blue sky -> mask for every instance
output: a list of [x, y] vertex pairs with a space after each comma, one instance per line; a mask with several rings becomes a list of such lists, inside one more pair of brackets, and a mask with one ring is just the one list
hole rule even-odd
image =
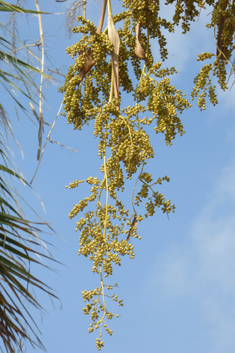
[[[199, 353], [233, 353], [235, 343], [235, 256], [235, 216], [235, 154], [234, 89], [224, 92], [217, 90], [219, 103], [215, 108], [209, 102], [206, 111], [200, 112], [195, 99], [192, 107], [181, 115], [186, 134], [182, 137], [177, 136], [171, 147], [164, 146], [164, 136], [151, 134], [152, 142], [156, 154], [149, 164], [149, 169], [156, 178], [168, 175], [172, 180], [158, 189], [176, 205], [176, 212], [168, 218], [158, 210], [153, 217], [140, 223], [138, 231], [143, 240], [133, 240], [136, 256], [134, 260], [123, 258], [122, 266], [114, 270], [114, 275], [107, 283], [119, 282], [119, 289], [115, 291], [124, 302], [124, 306], [113, 309], [120, 317], [109, 322], [113, 337], [103, 335], [105, 346], [101, 352], [124, 352]], [[81, 291], [95, 288], [99, 283], [99, 277], [91, 273], [91, 265], [87, 259], [77, 256], [79, 234], [75, 232], [76, 219], [69, 220], [68, 215], [73, 206], [87, 194], [83, 188], [69, 190], [64, 187], [76, 179], [82, 179], [98, 173], [100, 164], [96, 150], [97, 142], [94, 138], [92, 130], [86, 127], [81, 131], [74, 131], [72, 125], [67, 125], [65, 118], [60, 116], [51, 135], [53, 139], [80, 152], [72, 152], [48, 142], [38, 173], [32, 185], [35, 193], [21, 186], [21, 194], [56, 231], [60, 236], [44, 235], [54, 246], [51, 250], [55, 258], [66, 266], [51, 264], [59, 274], [38, 268], [31, 269], [55, 290], [62, 303], [55, 301], [53, 306], [46, 294], [35, 292], [37, 299], [48, 312], [41, 321], [40, 314], [31, 309], [36, 318], [42, 334], [42, 340], [49, 353], [80, 352], [96, 352], [95, 343], [96, 333], [88, 334], [90, 319], [82, 313], [83, 302]], [[171, 83], [186, 93], [189, 100], [193, 81], [202, 64], [196, 61], [197, 54], [207, 51], [216, 52], [213, 31], [204, 27], [211, 9], [202, 11], [199, 20], [192, 24], [190, 33], [182, 35], [179, 27], [174, 34], [167, 34], [169, 59], [163, 63], [163, 67], [175, 66], [179, 74], [171, 75]], [[66, 47], [76, 42], [80, 37], [75, 35], [70, 39], [66, 37], [62, 26], [64, 7], [73, 2], [69, 0], [64, 3], [44, 1], [39, 2], [41, 9], [58, 15], [46, 15], [42, 18], [48, 52], [56, 67], [63, 67], [64, 74], [72, 61], [66, 54]], [[15, 161], [29, 183], [37, 166], [37, 127], [22, 114], [18, 123], [13, 107], [7, 95], [9, 105], [4, 103], [14, 131], [24, 153], [24, 160], [11, 138]], [[62, 96], [58, 91], [59, 84], [51, 85], [43, 90], [47, 100], [44, 104], [45, 121], [53, 123], [61, 103]], [[28, 35], [31, 39], [38, 37], [38, 25], [33, 15], [27, 22], [23, 17], [19, 17], [19, 36]], [[87, 16], [98, 25], [101, 2], [88, 1]], [[173, 18], [172, 6], [162, 10], [162, 17]], [[159, 61], [159, 48], [157, 42], [152, 44], [155, 61]], [[124, 198], [128, 204], [133, 190], [127, 189]], [[117, 13], [120, 3], [114, 2], [113, 14]], [[47, 213], [42, 209], [37, 193], [41, 197]], [[26, 209], [26, 216], [33, 217], [32, 213]], [[45, 127], [44, 142], [49, 130]], [[233, 81], [233, 74], [229, 82], [229, 88]], [[33, 350], [29, 346], [27, 352]]]

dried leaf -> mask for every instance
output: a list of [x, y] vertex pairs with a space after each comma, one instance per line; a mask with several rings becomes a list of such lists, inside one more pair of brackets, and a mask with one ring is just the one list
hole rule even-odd
[[[224, 24], [225, 20], [224, 16], [221, 13], [220, 17], [220, 21], [219, 24], [218, 33], [217, 50], [216, 56], [217, 54], [217, 57], [220, 53], [221, 50], [223, 54], [225, 54], [227, 50], [227, 47], [223, 46], [223, 41], [221, 36], [224, 28]], [[226, 64], [227, 61], [225, 59], [223, 55], [221, 55], [220, 58], [221, 61], [222, 59], [225, 64]]]
[[140, 25], [138, 22], [135, 27], [135, 47], [134, 51], [137, 57], [141, 59], [146, 61], [147, 59], [147, 57], [145, 55], [140, 43], [140, 39], [141, 31]]
[[92, 50], [91, 51], [90, 47], [86, 54], [85, 58], [85, 62], [83, 67], [79, 73], [80, 82], [81, 81], [82, 81], [84, 77], [91, 69], [95, 63], [95, 59], [94, 61]]
[[40, 116], [39, 120], [39, 124], [38, 139], [39, 143], [38, 147], [37, 160], [41, 159], [40, 158], [41, 151], [42, 139], [43, 127], [44, 125], [43, 116]]
[[113, 76], [114, 92], [115, 98], [119, 98], [119, 53], [120, 41], [118, 33], [116, 29], [115, 28], [112, 16], [108, 16], [108, 35], [111, 42], [113, 43], [114, 49], [111, 54], [112, 70]]
[[137, 227], [137, 222], [138, 224], [137, 217], [135, 216], [132, 222], [128, 235], [126, 239], [126, 241], [130, 241], [129, 240], [133, 233], [133, 229]]
[[34, 115], [38, 121], [40, 120], [34, 107], [32, 103], [30, 101], [29, 104], [32, 110]]
[[40, 158], [41, 151], [42, 137], [44, 122], [42, 115], [41, 117], [38, 116], [36, 111], [32, 103], [30, 101], [29, 104], [33, 112], [33, 113], [38, 121], [39, 123], [38, 139], [39, 141], [38, 147], [37, 160], [41, 159]]
[[102, 29], [105, 15], [107, 4], [107, 0], [103, 0], [102, 10], [101, 15], [100, 21], [97, 29], [97, 33], [100, 33], [98, 34], [102, 33]]

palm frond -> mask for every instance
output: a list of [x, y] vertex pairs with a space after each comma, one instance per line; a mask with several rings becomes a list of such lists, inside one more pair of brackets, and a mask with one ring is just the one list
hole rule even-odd
[[9, 12], [15, 12], [29, 14], [39, 14], [37, 13], [44, 14], [51, 14], [47, 12], [40, 12], [33, 10], [25, 9], [21, 7], [14, 5], [10, 4], [7, 2], [0, 0], [0, 11]]
[[[48, 268], [40, 259], [52, 259], [45, 242], [41, 238], [41, 226], [47, 224], [42, 220], [39, 222], [31, 222], [24, 217], [18, 199], [25, 201], [13, 188], [14, 180], [17, 179], [24, 183], [24, 185], [31, 187], [20, 174], [15, 172], [8, 151], [9, 149], [7, 141], [3, 134], [4, 133], [12, 132], [9, 121], [1, 104], [0, 105], [0, 348], [0, 352], [4, 348], [7, 353], [11, 353], [15, 352], [15, 348], [21, 349], [23, 341], [28, 341], [34, 348], [35, 346], [45, 349], [38, 335], [39, 329], [28, 309], [28, 304], [33, 306], [39, 310], [43, 310], [40, 304], [32, 293], [32, 288], [44, 291], [48, 295], [53, 298], [57, 298], [53, 293], [50, 287], [45, 284], [42, 280], [33, 275], [30, 270], [31, 264], [41, 265]], [[9, 73], [7, 70], [0, 70], [0, 80], [3, 86], [22, 109], [24, 109], [23, 105], [16, 99], [12, 91], [12, 87], [28, 97], [16, 84], [12, 82], [14, 78], [19, 83], [27, 83], [34, 88], [34, 83], [27, 72], [41, 72], [37, 69], [23, 61], [16, 58], [0, 49], [0, 61], [8, 67], [10, 66], [15, 70], [16, 74]], [[0, 42], [1, 48], [9, 52], [11, 44], [8, 40], [1, 37]], [[0, 12], [2, 9], [3, 5], [3, 1], [0, 1]]]
[[[38, 247], [44, 248], [44, 246], [39, 237], [41, 222], [35, 223], [30, 222], [21, 215], [21, 210], [16, 210], [17, 201], [12, 193], [11, 188], [4, 178], [6, 176], [16, 177], [29, 185], [23, 178], [11, 169], [5, 164], [0, 164], [0, 169], [2, 173], [0, 180], [0, 337], [7, 352], [14, 352], [14, 346], [17, 347], [22, 340], [28, 340], [33, 346], [37, 346], [44, 349], [43, 345], [35, 331], [33, 325], [38, 328], [22, 299], [42, 311], [42, 308], [30, 291], [31, 286], [41, 290], [53, 297], [57, 298], [52, 292], [50, 287], [30, 273], [30, 264], [33, 263], [47, 267], [38, 260], [37, 257], [51, 259], [51, 257], [37, 250]], [[0, 157], [4, 157], [4, 163], [6, 160], [7, 151], [0, 148]], [[32, 332], [35, 340], [30, 337], [29, 330]]]

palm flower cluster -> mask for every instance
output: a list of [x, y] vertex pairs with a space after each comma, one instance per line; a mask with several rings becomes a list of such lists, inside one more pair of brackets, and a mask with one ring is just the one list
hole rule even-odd
[[[174, 67], [164, 69], [161, 62], [154, 62], [150, 42], [157, 38], [159, 45], [162, 62], [167, 58], [166, 39], [161, 32], [162, 28], [174, 33], [174, 28], [182, 18], [182, 27], [185, 34], [189, 29], [189, 24], [199, 13], [194, 6], [204, 7], [205, 1], [177, 1], [176, 10], [172, 23], [159, 17], [160, 1], [152, 0], [123, 0], [124, 10], [113, 16], [111, 9], [111, 0], [104, 0], [101, 18], [98, 28], [90, 21], [79, 15], [80, 26], [72, 29], [74, 33], [83, 33], [83, 38], [67, 49], [67, 53], [74, 59], [74, 65], [70, 66], [64, 85], [59, 89], [64, 95], [64, 109], [68, 124], [73, 124], [75, 129], [81, 130], [85, 124], [94, 126], [94, 136], [99, 139], [98, 155], [103, 161], [100, 169], [102, 177], [89, 177], [84, 180], [77, 180], [69, 184], [68, 189], [76, 188], [81, 184], [88, 183], [91, 187], [89, 196], [79, 201], [70, 212], [69, 217], [73, 218], [81, 214], [75, 229], [81, 233], [79, 238], [80, 246], [78, 254], [89, 258], [93, 262], [92, 271], [100, 275], [100, 286], [93, 290], [81, 292], [87, 305], [83, 310], [86, 315], [90, 314], [92, 322], [88, 332], [100, 329], [96, 344], [98, 350], [102, 348], [101, 334], [102, 326], [112, 336], [112, 332], [107, 325], [107, 319], [112, 319], [114, 315], [108, 309], [104, 298], [110, 298], [120, 306], [124, 305], [117, 295], [108, 296], [107, 290], [111, 290], [118, 285], [104, 284], [104, 278], [113, 275], [113, 264], [120, 265], [122, 254], [134, 258], [134, 247], [131, 243], [133, 237], [141, 239], [137, 232], [138, 222], [154, 214], [157, 207], [167, 214], [174, 212], [175, 206], [160, 193], [156, 189], [157, 184], [161, 185], [163, 181], [169, 182], [167, 175], [154, 181], [152, 175], [144, 170], [149, 159], [154, 158], [154, 151], [147, 132], [152, 127], [156, 133], [164, 133], [166, 145], [171, 146], [176, 134], [183, 135], [184, 131], [179, 115], [191, 105], [180, 90], [171, 85], [170, 76], [178, 72]], [[209, 83], [209, 93], [212, 103], [217, 103], [215, 92], [209, 77], [211, 65], [203, 68], [195, 80], [195, 86], [192, 93], [194, 99], [200, 90], [204, 90], [199, 99], [199, 106], [204, 107], [205, 87]], [[122, 192], [129, 193], [126, 178], [136, 181], [131, 192], [132, 204], [131, 211], [124, 206], [122, 199]], [[215, 72], [219, 75], [222, 88], [225, 88], [224, 63], [216, 58]], [[104, 16], [106, 5], [108, 5], [108, 26], [102, 31]], [[141, 201], [145, 201], [145, 213], [138, 212]], [[213, 54], [203, 53], [198, 60], [210, 58]], [[224, 44], [231, 45], [224, 32], [223, 33]], [[126, 96], [132, 105], [125, 106]], [[217, 24], [218, 20], [214, 15], [212, 24]], [[136, 193], [137, 181], [141, 188]], [[214, 1], [206, 1], [212, 5]], [[167, 4], [174, 2], [169, 0]]]

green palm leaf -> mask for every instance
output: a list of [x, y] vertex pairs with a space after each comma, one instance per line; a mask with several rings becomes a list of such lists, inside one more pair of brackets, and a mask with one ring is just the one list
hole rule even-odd
[[35, 14], [39, 14], [37, 13], [44, 14], [50, 14], [47, 12], [40, 12], [32, 10], [22, 8], [18, 6], [10, 4], [4, 1], [0, 0], [0, 11], [11, 12], [16, 12], [23, 13], [28, 14], [26, 13]]
[[[21, 208], [17, 200], [26, 201], [16, 193], [11, 185], [16, 178], [31, 188], [31, 187], [21, 176], [14, 171], [7, 149], [7, 143], [2, 133], [4, 130], [12, 132], [2, 104], [0, 103], [0, 352], [4, 346], [7, 353], [15, 352], [15, 348], [21, 348], [21, 342], [26, 340], [30, 342], [33, 347], [37, 346], [43, 349], [45, 348], [38, 336], [39, 330], [36, 323], [26, 307], [25, 302], [27, 302], [40, 310], [44, 310], [31, 293], [31, 287], [40, 289], [54, 298], [58, 298], [52, 292], [51, 288], [46, 285], [42, 280], [34, 276], [30, 271], [30, 263], [41, 265], [48, 268], [40, 259], [52, 259], [45, 244], [49, 242], [42, 241], [39, 235], [41, 226], [46, 224], [42, 219], [41, 222], [33, 223], [23, 217]], [[15, 54], [18, 49], [12, 45], [11, 41], [1, 35], [0, 40], [0, 61], [1, 65], [0, 76], [0, 82], [5, 90], [9, 93], [15, 102], [24, 110], [26, 110], [19, 100], [12, 91], [16, 90], [32, 101], [32, 99], [19, 85], [24, 85], [28, 87], [33, 88], [38, 92], [38, 88], [30, 76], [32, 72], [42, 75], [42, 72], [35, 67], [18, 58]], [[25, 9], [7, 2], [0, 0], [0, 11], [6, 12], [16, 12], [26, 14], [36, 14], [40, 12]], [[8, 35], [15, 41], [20, 44], [21, 48], [26, 48], [27, 52], [35, 59], [40, 62], [33, 52], [18, 38], [7, 27], [0, 23], [3, 33]]]
[[[45, 348], [38, 336], [40, 331], [25, 304], [27, 302], [40, 310], [44, 310], [31, 293], [31, 288], [33, 287], [43, 291], [52, 297], [57, 298], [52, 292], [51, 288], [29, 271], [31, 263], [49, 268], [39, 259], [52, 259], [45, 244], [47, 243], [40, 238], [41, 226], [46, 224], [42, 219], [41, 222], [33, 223], [23, 217], [21, 208], [17, 200], [26, 201], [17, 194], [11, 185], [16, 178], [31, 188], [31, 187], [21, 176], [14, 171], [7, 150], [7, 143], [3, 136], [3, 130], [11, 132], [10, 125], [4, 110], [0, 102], [0, 352], [4, 346], [7, 353], [16, 352], [15, 348], [21, 349], [21, 342], [27, 340], [33, 347], [37, 346], [45, 350]], [[0, 60], [1, 64], [0, 77], [0, 82], [16, 103], [24, 110], [25, 108], [15, 96], [13, 89], [18, 91], [32, 101], [31, 97], [20, 88], [19, 85], [27, 85], [34, 89], [38, 90], [30, 75], [33, 72], [42, 74], [40, 70], [13, 55], [14, 49], [10, 41], [0, 36]], [[36, 11], [27, 10], [0, 0], [0, 11], [27, 13], [39, 13]], [[24, 44], [10, 31], [0, 22], [1, 29], [24, 47]], [[33, 53], [27, 49], [27, 52], [37, 59]]]
[[[14, 345], [17, 346], [21, 339], [27, 339], [34, 346], [36, 345], [41, 348], [44, 348], [39, 338], [32, 327], [30, 321], [36, 324], [23, 303], [21, 297], [39, 309], [42, 309], [40, 305], [32, 295], [29, 290], [29, 285], [44, 291], [52, 297], [56, 298], [49, 287], [29, 272], [29, 268], [26, 264], [34, 263], [39, 265], [43, 264], [34, 256], [38, 256], [50, 259], [51, 257], [42, 253], [35, 249], [35, 245], [44, 246], [40, 243], [38, 234], [40, 230], [27, 220], [23, 218], [14, 206], [12, 201], [16, 202], [15, 198], [11, 191], [11, 189], [3, 178], [5, 174], [16, 177], [23, 181], [21, 177], [7, 166], [0, 164], [0, 169], [2, 173], [0, 185], [0, 260], [0, 337], [7, 352], [14, 352]], [[30, 337], [27, 328], [31, 330], [37, 341], [33, 341]], [[0, 156], [4, 153], [0, 149]]]

